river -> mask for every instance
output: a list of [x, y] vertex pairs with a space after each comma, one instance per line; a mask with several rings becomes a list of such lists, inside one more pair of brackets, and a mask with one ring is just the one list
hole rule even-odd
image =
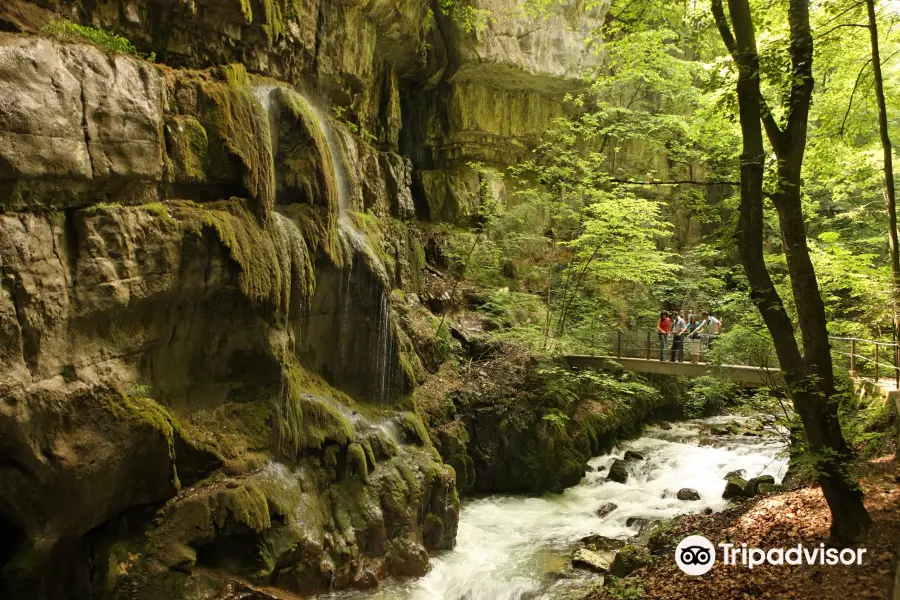
[[[734, 469], [744, 469], [747, 477], [770, 473], [780, 483], [787, 467], [780, 438], [729, 436], [711, 438], [715, 443], [701, 446], [701, 427], [729, 421], [734, 417], [717, 417], [671, 424], [671, 429], [648, 426], [640, 438], [622, 443], [615, 452], [590, 459], [591, 468], [605, 468], [587, 473], [580, 483], [559, 494], [533, 498], [497, 495], [464, 502], [462, 509], [456, 548], [433, 556], [433, 568], [425, 577], [402, 581], [388, 581], [376, 590], [364, 592], [341, 592], [324, 597], [343, 600], [554, 600], [565, 598], [592, 583], [588, 573], [559, 577], [568, 564], [572, 549], [579, 539], [592, 534], [623, 539], [637, 534], [639, 525], [626, 526], [628, 518], [663, 519], [708, 508], [718, 512], [728, 504], [721, 497], [725, 484], [723, 476]], [[621, 458], [627, 449], [643, 453], [647, 459], [629, 463], [629, 478], [625, 484], [605, 481], [606, 472], [615, 458]], [[701, 501], [686, 502], [676, 499], [673, 494], [683, 487], [695, 488], [701, 495]], [[602, 519], [595, 511], [609, 501], [619, 507]]]

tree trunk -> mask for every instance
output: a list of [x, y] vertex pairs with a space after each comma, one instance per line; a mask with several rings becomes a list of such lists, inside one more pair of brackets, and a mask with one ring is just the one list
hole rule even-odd
[[[783, 132], [767, 108], [760, 92], [759, 61], [749, 0], [729, 0], [730, 24], [720, 0], [712, 0], [712, 11], [722, 38], [739, 69], [737, 89], [743, 148], [741, 159], [741, 201], [737, 236], [742, 263], [751, 288], [751, 299], [760, 311], [774, 342], [779, 361], [795, 407], [802, 420], [811, 451], [820, 459], [817, 464], [820, 483], [832, 514], [831, 539], [843, 545], [864, 539], [871, 521], [862, 502], [862, 493], [845, 469], [850, 452], [841, 432], [837, 414], [830, 350], [823, 303], [808, 250], [801, 201], [801, 173], [812, 88], [812, 35], [809, 27], [808, 0], [790, 0], [791, 53], [794, 81], [790, 96], [786, 126]], [[803, 344], [803, 355], [795, 339], [793, 324], [765, 266], [763, 250], [763, 186], [765, 153], [763, 125], [778, 160], [779, 191], [772, 198], [778, 214]]]
[[898, 239], [896, 208], [896, 195], [894, 181], [892, 159], [892, 148], [889, 135], [886, 105], [883, 83], [875, 6], [875, 0], [866, 0], [871, 44], [871, 50], [874, 78], [874, 85], [878, 109], [879, 123], [879, 130], [883, 152], [883, 167], [884, 171], [883, 192], [888, 214], [888, 225], [890, 252], [892, 272], [892, 297], [895, 337], [898, 329], [898, 312], [900, 312], [900, 245]]

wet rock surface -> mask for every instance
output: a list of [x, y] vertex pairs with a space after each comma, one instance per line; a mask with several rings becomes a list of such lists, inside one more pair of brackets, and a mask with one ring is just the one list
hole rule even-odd
[[627, 468], [627, 464], [624, 460], [616, 459], [610, 467], [607, 476], [607, 480], [625, 484], [629, 476]]
[[676, 496], [679, 500], [686, 501], [696, 501], [701, 499], [699, 492], [697, 490], [690, 488], [682, 488], [677, 492]]

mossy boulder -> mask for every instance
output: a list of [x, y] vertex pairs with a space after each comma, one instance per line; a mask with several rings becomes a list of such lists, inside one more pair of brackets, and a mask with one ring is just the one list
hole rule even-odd
[[756, 490], [756, 495], [765, 495], [777, 493], [782, 491], [783, 487], [779, 485], [768, 483], [763, 482], [758, 484]]
[[771, 475], [762, 475], [748, 480], [747, 494], [751, 496], [756, 495], [758, 491], [758, 487], [761, 485], [775, 485], [775, 478]]
[[752, 489], [748, 481], [740, 477], [731, 477], [727, 479], [726, 486], [721, 497], [726, 500], [752, 496], [751, 490]]
[[635, 570], [651, 563], [651, 557], [647, 549], [629, 543], [617, 551], [615, 557], [610, 566], [609, 572], [616, 577], [625, 577], [631, 574]]

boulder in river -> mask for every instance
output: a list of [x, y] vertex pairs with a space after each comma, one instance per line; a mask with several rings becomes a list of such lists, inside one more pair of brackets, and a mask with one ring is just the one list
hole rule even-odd
[[618, 506], [614, 503], [610, 502], [604, 504], [599, 508], [595, 511], [598, 517], [603, 518], [618, 508]]
[[756, 490], [756, 495], [765, 495], [775, 493], [782, 491], [783, 487], [779, 485], [767, 483], [759, 483]]
[[673, 426], [669, 423], [664, 421], [662, 422], [657, 423], [657, 426], [661, 429], [665, 431], [671, 430]]
[[740, 477], [729, 477], [726, 486], [722, 496], [723, 499], [730, 499], [747, 496], [749, 489], [749, 483], [744, 479]]
[[625, 541], [611, 538], [598, 534], [594, 534], [580, 539], [581, 543], [587, 546], [589, 550], [598, 551], [613, 552], [621, 548], [625, 545]]
[[702, 514], [706, 516], [713, 514], [713, 510], [711, 507], [707, 507], [703, 509]]
[[698, 491], [692, 488], [682, 488], [677, 492], [676, 496], [679, 500], [686, 501], [696, 501], [701, 499], [700, 495]]
[[643, 517], [630, 517], [626, 519], [626, 526], [628, 527], [637, 526], [639, 533], [643, 533], [655, 527], [658, 523], [658, 521], [653, 520]]
[[583, 548], [575, 551], [572, 560], [573, 567], [585, 569], [600, 573], [608, 573], [615, 556], [613, 552], [597, 552]]
[[726, 480], [732, 477], [743, 477], [745, 474], [745, 469], [738, 469], [729, 472], [722, 478]]
[[650, 563], [650, 556], [648, 551], [644, 548], [632, 544], [628, 544], [620, 549], [616, 554], [610, 566], [610, 573], [617, 577], [625, 577], [632, 573], [635, 569], [645, 566]]
[[639, 452], [629, 450], [624, 453], [624, 459], [626, 462], [642, 460], [645, 460], [645, 455]]
[[747, 496], [753, 496], [757, 494], [759, 485], [764, 484], [774, 485], [775, 483], [774, 477], [770, 475], [763, 475], [749, 479], [748, 482]]
[[616, 459], [611, 466], [607, 476], [607, 480], [625, 484], [628, 478], [628, 473], [625, 460], [620, 459]]

